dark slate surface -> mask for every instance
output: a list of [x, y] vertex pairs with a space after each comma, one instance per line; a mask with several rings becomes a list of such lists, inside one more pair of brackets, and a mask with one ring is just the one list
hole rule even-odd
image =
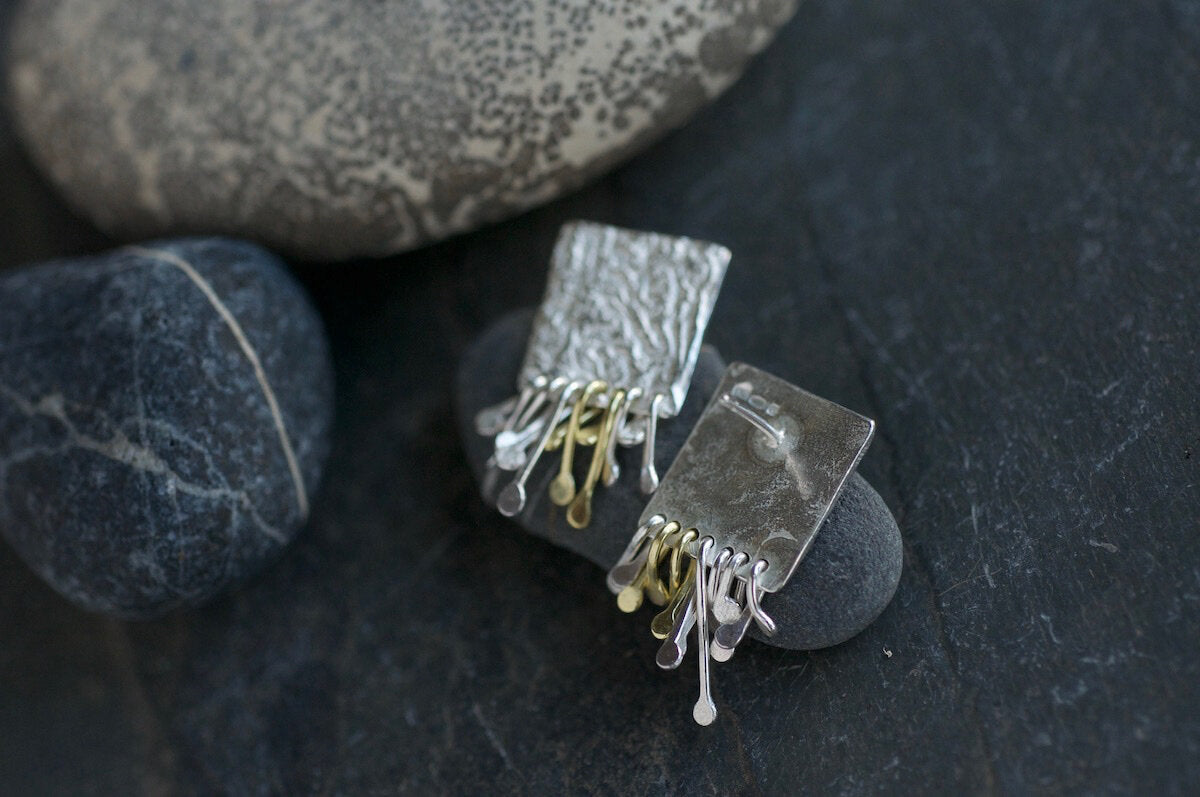
[[[776, 634], [768, 638], [752, 626], [751, 635], [774, 646], [798, 650], [822, 649], [848, 640], [878, 617], [895, 593], [902, 570], [903, 544], [896, 522], [876, 491], [854, 472], [828, 516], [810, 550], [785, 588], [763, 600], [764, 608], [777, 624]], [[621, 556], [648, 501], [637, 486], [642, 451], [640, 447], [622, 448], [617, 454], [622, 476], [611, 486], [598, 488], [592, 502], [591, 524], [583, 531], [567, 524], [565, 511], [550, 502], [547, 490], [561, 463], [556, 453], [545, 454], [528, 480], [526, 507], [513, 519], [531, 533], [585, 557], [606, 572]], [[458, 431], [484, 501], [493, 506], [499, 492], [512, 481], [514, 474], [485, 467], [494, 450], [494, 439], [477, 434], [473, 420], [480, 410], [505, 400], [514, 393], [534, 311], [530, 308], [513, 312], [489, 327], [464, 354], [458, 371], [455, 398]], [[707, 345], [701, 350], [686, 401], [677, 417], [661, 422], [656, 440], [656, 460], [663, 475], [696, 424], [720, 382], [726, 365], [716, 350]], [[576, 457], [576, 478], [583, 478], [591, 454]], [[657, 608], [647, 603], [640, 615], [647, 627]], [[599, 571], [592, 581], [599, 591], [607, 588]]]
[[165, 240], [0, 272], [0, 488], [0, 535], [51, 585], [80, 606], [127, 619], [147, 619], [181, 606], [197, 606], [271, 562], [304, 524], [329, 446], [333, 391], [328, 346], [320, 319], [282, 261], [260, 247], [226, 238]]
[[[1187, 793], [1200, 778], [1200, 402], [1196, 401], [1200, 238], [1200, 17], [1193, 4], [852, 2], [809, 2], [738, 86], [685, 130], [588, 190], [510, 223], [391, 262], [337, 267], [306, 276], [333, 336], [340, 403], [332, 457], [310, 526], [285, 557], [241, 592], [201, 611], [139, 626], [98, 619], [72, 609], [0, 547], [0, 791], [92, 792], [323, 789], [329, 791], [742, 791], [1017, 793], [1061, 791]], [[881, 432], [861, 468], [897, 514], [908, 548], [898, 596], [875, 624], [843, 646], [804, 655], [752, 645], [717, 675], [721, 720], [708, 730], [691, 725], [692, 670], [677, 678], [655, 671], [641, 618], [616, 616], [588, 561], [534, 540], [483, 506], [455, 440], [451, 408], [454, 365], [470, 340], [510, 309], [537, 303], [558, 224], [578, 216], [722, 241], [736, 254], [708, 336], [726, 357], [750, 361], [879, 420]], [[56, 204], [4, 136], [0, 258], [6, 265], [103, 245]]]

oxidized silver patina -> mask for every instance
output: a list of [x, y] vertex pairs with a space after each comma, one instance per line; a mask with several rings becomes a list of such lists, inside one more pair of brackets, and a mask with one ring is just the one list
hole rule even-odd
[[[775, 624], [759, 603], [765, 593], [778, 591], [791, 577], [872, 438], [875, 422], [750, 366], [731, 363], [710, 402], [641, 517], [640, 525], [606, 580], [622, 611], [636, 611], [644, 597], [667, 608], [652, 621], [651, 632], [663, 642], [655, 661], [662, 669], [675, 669], [683, 660], [691, 627], [696, 627], [700, 693], [692, 711], [695, 721], [704, 726], [715, 721], [717, 710], [711, 694], [710, 660], [729, 661], [753, 621], [768, 636], [775, 633]], [[685, 575], [682, 559], [684, 554], [692, 558]]]
[[808, 550], [823, 521], [874, 436], [874, 421], [744, 363], [731, 363], [711, 401], [642, 514], [642, 524], [657, 515], [698, 530], [701, 536], [713, 536], [715, 551], [727, 548], [749, 556], [737, 575], [744, 578], [757, 560], [768, 563], [758, 582], [767, 593], [780, 590]]

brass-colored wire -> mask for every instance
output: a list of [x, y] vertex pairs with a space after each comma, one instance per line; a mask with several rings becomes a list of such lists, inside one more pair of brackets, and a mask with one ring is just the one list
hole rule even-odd
[[613, 437], [613, 427], [621, 416], [626, 397], [626, 391], [618, 388], [613, 395], [604, 414], [594, 448], [591, 462], [583, 485], [570, 504], [567, 514], [568, 524], [577, 529], [585, 528], [591, 521], [591, 503], [595, 488], [601, 477], [607, 458], [607, 449]]
[[[594, 446], [600, 431], [601, 424], [595, 421], [604, 413], [603, 408], [590, 407], [585, 410], [581, 418], [580, 427], [576, 435], [576, 445]], [[565, 439], [569, 424], [569, 420], [562, 422], [557, 426], [548, 443], [545, 450], [551, 452], [555, 451], [561, 448]]]
[[673, 593], [667, 608], [657, 614], [653, 619], [651, 625], [651, 633], [658, 639], [665, 639], [669, 636], [677, 621], [679, 612], [685, 610], [685, 605], [684, 597], [687, 591], [684, 587], [696, 578], [696, 563], [694, 559], [690, 562], [687, 574], [680, 580], [680, 588]]
[[601, 380], [594, 380], [588, 384], [577, 399], [573, 408], [565, 435], [559, 473], [549, 486], [549, 495], [552, 502], [560, 506], [568, 506], [575, 496], [576, 487], [572, 470], [576, 440], [583, 414], [593, 396], [608, 389], [607, 383]]
[[664, 543], [667, 537], [679, 530], [680, 526], [679, 522], [671, 521], [661, 529], [652, 542], [644, 571], [643, 587], [646, 595], [655, 605], [664, 606], [669, 600], [669, 587], [661, 581], [660, 570], [664, 554]]
[[679, 523], [670, 522], [665, 523], [656, 530], [648, 543], [647, 554], [636, 577], [617, 596], [618, 607], [624, 612], [631, 613], [637, 610], [642, 604], [649, 591], [652, 574], [657, 572], [661, 562], [660, 558], [663, 538], [679, 528]]
[[[652, 623], [652, 633], [661, 640], [669, 634], [682, 608], [680, 601], [682, 594], [686, 592], [689, 584], [699, 577], [695, 556], [686, 551], [687, 546], [700, 537], [700, 532], [694, 528], [683, 529], [679, 521], [671, 521], [662, 525], [646, 543], [649, 547], [640, 571], [632, 583], [617, 595], [618, 606], [626, 613], [636, 611], [646, 599], [659, 606], [667, 606], [665, 610], [657, 613]], [[699, 583], [695, 588], [704, 588]], [[665, 567], [666, 581], [663, 577]]]

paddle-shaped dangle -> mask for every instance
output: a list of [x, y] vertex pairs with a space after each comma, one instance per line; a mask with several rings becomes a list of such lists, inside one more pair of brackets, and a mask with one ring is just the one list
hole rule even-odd
[[576, 529], [583, 529], [590, 523], [592, 498], [596, 485], [600, 480], [608, 461], [608, 447], [616, 435], [615, 424], [621, 416], [625, 405], [626, 391], [618, 389], [612, 396], [597, 435], [592, 460], [583, 487], [570, 503], [567, 514], [568, 523]]
[[532, 453], [528, 457], [520, 473], [501, 493], [497, 501], [497, 508], [503, 515], [511, 517], [516, 515], [524, 508], [526, 501], [525, 485], [541, 455], [546, 449], [568, 404], [581, 387], [580, 382], [569, 382], [561, 391], [553, 409], [543, 425], [543, 432], [540, 440]]
[[693, 717], [699, 725], [710, 725], [716, 717], [716, 707], [711, 695], [708, 623], [708, 590], [705, 584], [705, 572], [709, 565], [709, 558], [713, 545], [713, 537], [706, 537], [701, 540], [698, 555], [698, 567], [696, 573], [694, 594], [698, 643], [699, 677], [700, 695], [693, 709]]
[[567, 506], [575, 496], [576, 488], [573, 473], [574, 456], [584, 412], [589, 402], [594, 396], [607, 390], [607, 384], [599, 379], [588, 384], [575, 403], [567, 425], [563, 444], [559, 472], [548, 488], [551, 501], [560, 506]]

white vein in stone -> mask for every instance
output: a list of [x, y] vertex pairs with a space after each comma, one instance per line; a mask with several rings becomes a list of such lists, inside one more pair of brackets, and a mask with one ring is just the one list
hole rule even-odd
[[80, 432], [67, 413], [67, 402], [60, 393], [50, 393], [36, 400], [27, 399], [5, 385], [0, 384], [0, 396], [6, 397], [25, 415], [47, 417], [59, 422], [65, 430], [68, 439], [66, 445], [53, 448], [34, 446], [6, 457], [1, 463], [6, 469], [15, 463], [32, 456], [47, 456], [64, 452], [68, 446], [86, 450], [141, 471], [165, 477], [172, 489], [195, 497], [233, 501], [232, 509], [236, 512], [239, 505], [248, 509], [257, 526], [266, 534], [281, 543], [287, 543], [285, 535], [260, 517], [245, 492], [224, 488], [213, 488], [193, 483], [179, 475], [152, 449], [134, 442], [115, 425], [110, 423], [114, 430], [109, 440], [101, 440]]
[[197, 286], [233, 334], [243, 353], [251, 365], [271, 413], [286, 461], [294, 483], [298, 503], [302, 516], [307, 518], [309, 511], [309, 502], [305, 485], [276, 396], [268, 380], [257, 353], [245, 334], [240, 324], [209, 283], [190, 263], [170, 251], [137, 246], [130, 246], [125, 250], [178, 268]]

